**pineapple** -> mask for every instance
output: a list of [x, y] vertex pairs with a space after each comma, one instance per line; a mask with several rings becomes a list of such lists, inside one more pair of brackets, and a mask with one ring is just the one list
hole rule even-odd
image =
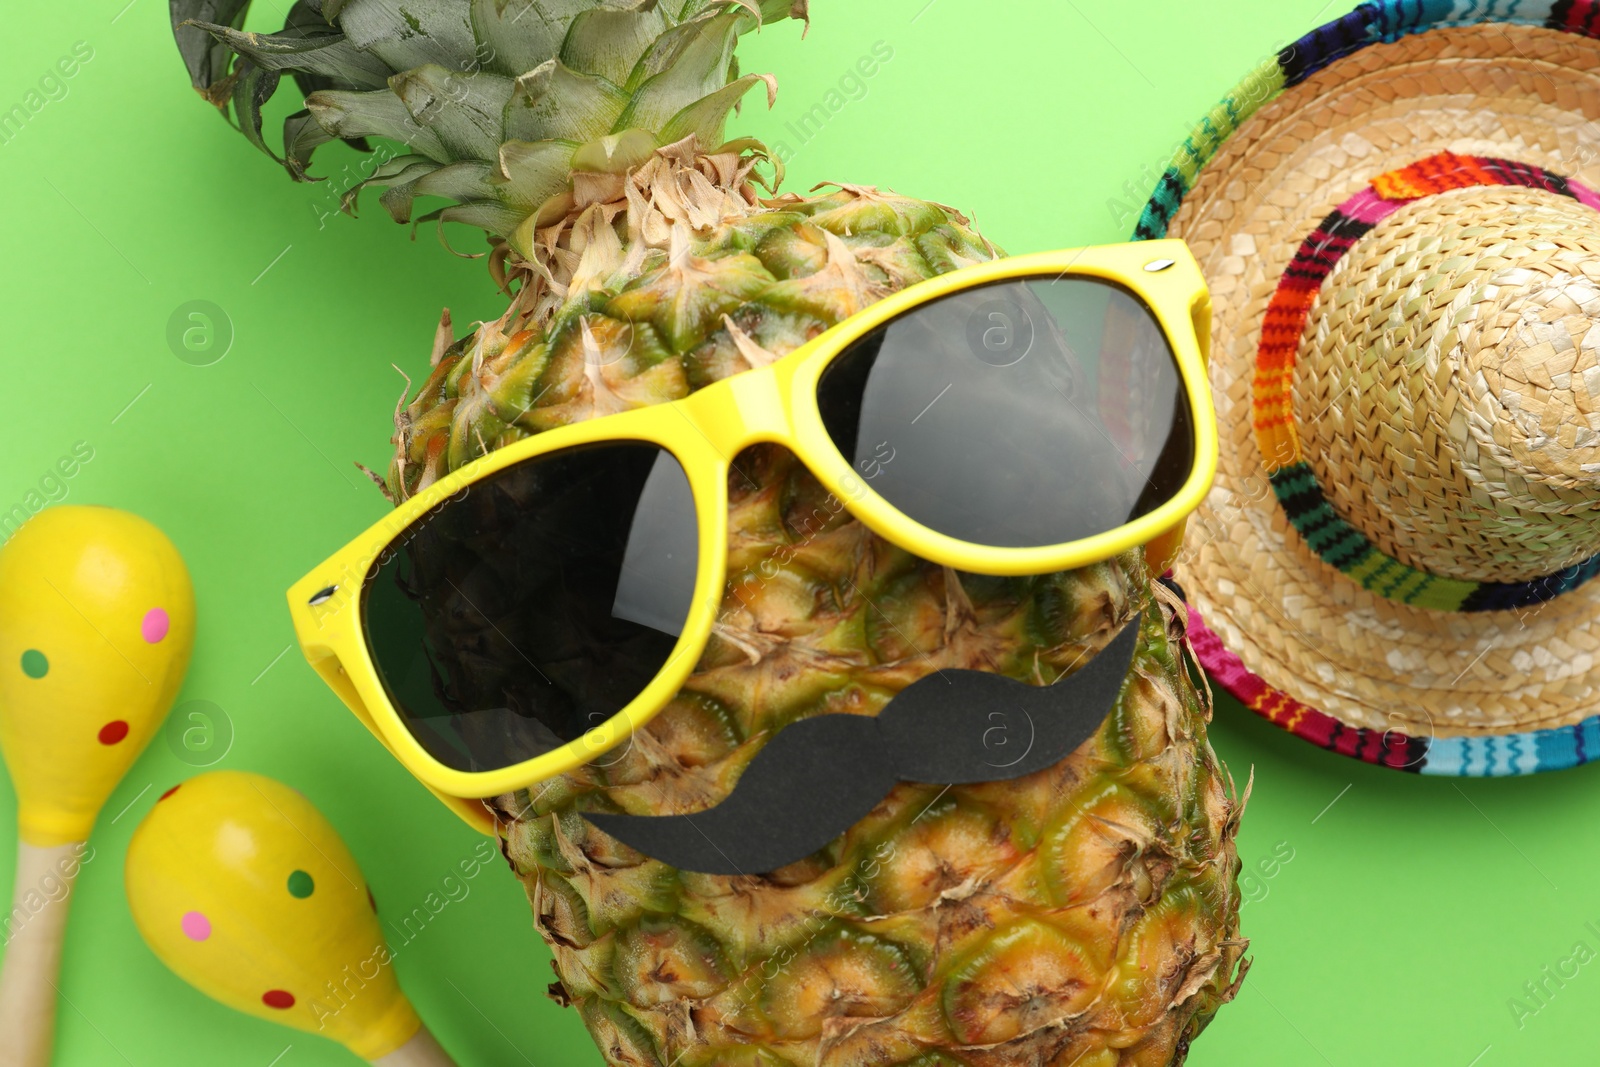
[[[498, 816], [504, 854], [526, 890], [557, 975], [549, 995], [577, 1009], [608, 1064], [659, 1067], [877, 1065], [1148, 1067], [1175, 1063], [1244, 977], [1234, 837], [1243, 803], [1205, 738], [1210, 705], [1183, 656], [1183, 607], [1133, 552], [1083, 570], [1019, 579], [955, 573], [884, 542], [851, 517], [786, 450], [762, 445], [738, 457], [731, 478], [729, 586], [710, 647], [676, 700], [626, 745], [572, 774], [487, 802]], [[173, 0], [175, 32], [197, 89], [267, 152], [260, 109], [288, 69], [306, 94], [305, 108], [285, 121], [282, 163], [302, 180], [320, 143], [378, 137], [397, 144], [366, 181], [396, 221], [470, 222], [488, 233], [490, 272], [510, 297], [506, 313], [457, 339], [445, 313], [425, 383], [395, 411], [395, 458], [380, 487], [397, 501], [486, 452], [553, 426], [681, 397], [705, 384], [776, 359], [878, 298], [926, 277], [999, 254], [955, 209], [855, 185], [813, 196], [775, 195], [783, 166], [758, 141], [725, 139], [726, 116], [767, 75], [739, 74], [733, 48], [743, 32], [806, 12], [804, 0], [369, 0], [299, 0], [276, 36], [240, 30], [248, 0]], [[774, 731], [808, 714], [877, 712], [903, 686], [940, 667], [981, 668], [1044, 684], [1073, 668], [1137, 615], [1142, 640], [1124, 695], [1096, 737], [1053, 768], [1016, 781], [947, 788], [902, 784], [868, 817], [817, 855], [765, 876], [723, 877], [679, 872], [605, 837], [580, 812], [683, 813], [716, 802]], [[419, 196], [453, 202], [419, 214]]]

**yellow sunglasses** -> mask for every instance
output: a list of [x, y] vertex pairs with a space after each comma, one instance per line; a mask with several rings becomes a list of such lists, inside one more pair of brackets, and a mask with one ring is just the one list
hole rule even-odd
[[1218, 445], [1205, 367], [1211, 303], [1199, 268], [1182, 241], [1166, 240], [1058, 251], [977, 264], [918, 283], [872, 305], [769, 365], [728, 377], [677, 400], [541, 432], [463, 466], [414, 495], [295, 584], [287, 594], [299, 642], [313, 668], [406, 768], [475, 828], [492, 834], [494, 820], [479, 801], [573, 770], [623, 742], [671, 701], [699, 661], [725, 597], [738, 591], [727, 574], [728, 479], [740, 450], [767, 441], [790, 449], [842, 507], [888, 541], [937, 564], [988, 575], [1032, 575], [1079, 568], [1142, 545], [1156, 573], [1164, 569], [1215, 472]]

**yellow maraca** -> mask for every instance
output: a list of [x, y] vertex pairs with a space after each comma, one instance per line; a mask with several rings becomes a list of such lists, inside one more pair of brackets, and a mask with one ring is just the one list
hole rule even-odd
[[71, 884], [85, 858], [83, 848], [102, 806], [160, 726], [183, 680], [194, 637], [194, 601], [189, 575], [176, 549], [159, 529], [135, 515], [106, 507], [56, 506], [26, 521], [0, 550], [0, 745], [18, 799], [19, 851], [13, 910], [4, 925], [6, 947], [0, 978], [0, 1067], [44, 1067], [49, 1061], [53, 1038], [58, 973]]
[[214, 999], [249, 1014], [338, 1040], [364, 1059], [388, 1067], [453, 1067], [399, 987], [367, 884], [339, 834], [302, 794], [272, 779], [252, 773], [221, 770], [200, 775], [165, 793], [134, 833], [126, 856], [125, 883], [133, 919], [151, 950], [178, 975]]

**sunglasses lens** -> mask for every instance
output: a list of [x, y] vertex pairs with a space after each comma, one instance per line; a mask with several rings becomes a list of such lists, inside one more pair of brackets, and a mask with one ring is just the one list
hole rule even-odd
[[412, 525], [392, 542], [368, 577], [363, 598], [364, 628], [374, 662], [392, 703], [417, 741], [444, 765], [466, 772], [503, 768], [552, 750], [599, 726], [639, 695], [670, 659], [693, 599], [699, 549], [695, 507], [687, 477], [672, 455], [649, 443], [621, 442], [580, 447], [532, 458], [477, 481]]
[[1155, 316], [1140, 298], [1121, 286], [1079, 275], [1003, 282], [962, 291], [920, 306], [856, 341], [825, 369], [818, 386], [818, 407], [831, 440], [868, 486], [909, 517], [935, 531], [971, 543], [999, 547], [1047, 547], [1110, 531], [1172, 499], [1189, 476], [1194, 464], [1194, 434], [1175, 356]]

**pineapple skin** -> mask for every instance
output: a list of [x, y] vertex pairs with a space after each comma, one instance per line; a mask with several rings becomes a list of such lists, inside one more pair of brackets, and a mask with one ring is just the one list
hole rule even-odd
[[[1205, 738], [1210, 703], [1184, 667], [1181, 603], [1147, 574], [1139, 551], [1081, 570], [1019, 579], [955, 573], [890, 545], [853, 518], [786, 449], [761, 445], [738, 456], [730, 480], [728, 583], [716, 629], [703, 659], [675, 701], [629, 743], [572, 774], [492, 800], [507, 858], [526, 890], [558, 976], [550, 995], [577, 1008], [608, 1064], [651, 1067], [909, 1065], [1140, 1067], [1175, 1064], [1243, 977], [1234, 837], [1242, 802]], [[999, 254], [951, 208], [850, 186], [824, 196], [757, 200], [708, 228], [616, 213], [619, 249], [598, 266], [569, 246], [577, 226], [551, 236], [559, 297], [541, 310], [517, 311], [446, 348], [415, 401], [397, 413], [397, 454], [387, 484], [401, 496], [489, 450], [552, 426], [677, 396], [780, 356], [879, 297], [925, 277]], [[1138, 615], [1142, 641], [1123, 697], [1096, 737], [1054, 768], [1019, 780], [948, 788], [902, 784], [867, 818], [822, 853], [767, 876], [729, 878], [680, 872], [611, 840], [580, 818], [580, 812], [678, 813], [712, 805], [777, 729], [803, 716], [835, 712], [876, 714], [901, 687], [942, 667], [990, 670], [1043, 685], [1072, 669]], [[619, 235], [654, 232], [660, 248], [624, 247]], [[691, 151], [676, 157], [675, 173], [705, 162]]]
[[[1242, 802], [1205, 738], [1210, 701], [1185, 670], [1181, 604], [1147, 574], [1137, 551], [1085, 569], [1026, 579], [959, 575], [886, 544], [852, 518], [788, 452], [766, 445], [738, 456], [730, 480], [728, 587], [714, 637], [681, 694], [634, 739], [578, 772], [488, 802], [500, 819], [502, 850], [526, 889], [558, 976], [550, 995], [577, 1008], [608, 1064], [665, 1067], [818, 1067], [839, 1065], [1145, 1067], [1175, 1063], [1244, 976], [1234, 840]], [[764, 145], [724, 139], [725, 117], [747, 90], [774, 80], [738, 72], [736, 40], [759, 24], [808, 14], [801, 0], [297, 0], [277, 36], [242, 31], [250, 0], [170, 0], [175, 35], [194, 87], [264, 151], [262, 105], [291, 73], [307, 105], [284, 122], [282, 163], [302, 181], [320, 144], [377, 136], [408, 146], [345, 196], [349, 209], [367, 186], [397, 222], [469, 222], [490, 234], [492, 275], [513, 296], [506, 314], [456, 340], [446, 313], [426, 382], [396, 409], [395, 459], [379, 486], [396, 501], [480, 455], [543, 429], [665, 400], [779, 357], [879, 298], [921, 279], [1000, 254], [950, 208], [851, 185], [816, 197], [760, 197], [752, 182]], [[1121, 699], [1095, 738], [1053, 768], [1019, 780], [949, 788], [906, 784], [822, 853], [763, 877], [724, 878], [679, 872], [606, 838], [579, 817], [582, 810], [675, 813], [714, 804], [775, 730], [807, 714], [877, 712], [901, 687], [943, 666], [987, 670], [1045, 685], [1095, 652], [1137, 614], [1142, 640]], [[422, 202], [441, 197], [453, 205], [418, 215]]]
[[[748, 606], [734, 593], [723, 620], [755, 653], [722, 645], [636, 743], [581, 773], [495, 800], [507, 857], [525, 886], [559, 978], [551, 995], [577, 1005], [609, 1065], [821, 1065], [1162, 1065], [1181, 1063], [1190, 1042], [1242, 980], [1233, 835], [1240, 806], [1204, 737], [1206, 706], [1182, 668], [1179, 616], [1153, 597], [1137, 553], [1074, 573], [1025, 580], [959, 576], [888, 546], [846, 516], [808, 536], [799, 525], [814, 512], [815, 481], [782, 453], [748, 457], [758, 485], [734, 504], [747, 559], [789, 559]], [[773, 730], [802, 716], [830, 712], [875, 713], [902, 684], [950, 665], [1046, 679], [1098, 648], [1142, 603], [1141, 644], [1125, 694], [1096, 737], [1054, 768], [1019, 780], [948, 788], [904, 784], [826, 852], [764, 877], [721, 877], [678, 872], [609, 840], [577, 816], [582, 810], [681, 811], [714, 801]]]

